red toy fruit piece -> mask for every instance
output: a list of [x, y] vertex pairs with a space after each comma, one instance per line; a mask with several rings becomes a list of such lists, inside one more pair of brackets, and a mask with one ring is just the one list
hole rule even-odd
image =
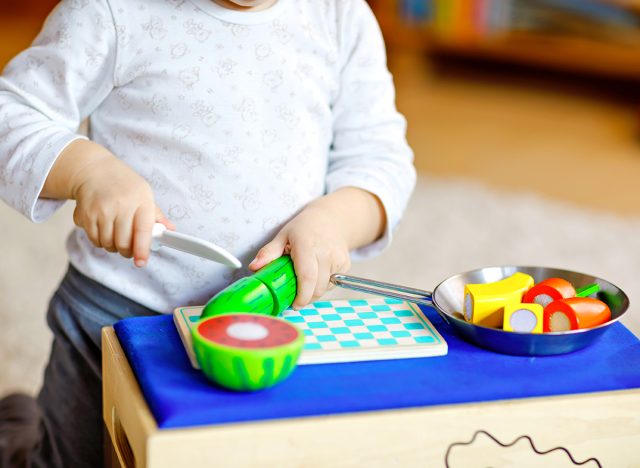
[[552, 302], [557, 300], [571, 298], [576, 295], [576, 291], [572, 284], [564, 279], [560, 278], [549, 278], [533, 286], [523, 297], [522, 303], [536, 303], [545, 307]]
[[199, 323], [198, 330], [202, 337], [210, 341], [229, 347], [249, 349], [269, 348], [289, 344], [297, 339], [300, 332], [285, 321], [273, 321], [261, 315], [229, 314], [220, 317], [216, 320], [204, 320]]
[[596, 327], [610, 320], [611, 316], [611, 312], [608, 306], [603, 302], [594, 298], [584, 297], [575, 297], [553, 301], [544, 308], [543, 328], [544, 332], [556, 332]]

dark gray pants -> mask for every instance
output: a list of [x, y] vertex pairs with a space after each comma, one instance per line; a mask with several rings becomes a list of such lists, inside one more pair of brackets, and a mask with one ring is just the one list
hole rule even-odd
[[20, 396], [13, 396], [0, 401], [0, 467], [13, 466], [95, 468], [103, 466], [102, 382], [101, 377], [101, 329], [127, 317], [146, 315], [153, 315], [153, 312], [86, 277], [70, 266], [68, 271], [50, 303], [46, 321], [55, 335], [49, 361], [45, 373], [43, 386], [36, 400]]

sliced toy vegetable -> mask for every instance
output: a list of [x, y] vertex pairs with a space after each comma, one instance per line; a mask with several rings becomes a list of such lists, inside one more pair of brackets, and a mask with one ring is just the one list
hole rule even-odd
[[524, 295], [522, 302], [525, 303], [535, 303], [545, 307], [553, 301], [565, 298], [575, 297], [576, 291], [570, 282], [561, 278], [549, 278], [535, 285], [528, 291]]
[[259, 314], [278, 316], [293, 303], [297, 292], [297, 280], [291, 258], [287, 256], [282, 256], [264, 267], [251, 276], [242, 278], [221, 291], [206, 303], [202, 313], [202, 318], [212, 317], [221, 314], [233, 312], [251, 312]]
[[555, 301], [546, 306], [544, 310], [544, 319], [543, 328], [545, 332], [555, 332], [573, 330], [578, 329], [591, 328], [605, 323], [611, 319], [611, 312], [608, 306], [600, 300], [588, 297], [574, 297]]

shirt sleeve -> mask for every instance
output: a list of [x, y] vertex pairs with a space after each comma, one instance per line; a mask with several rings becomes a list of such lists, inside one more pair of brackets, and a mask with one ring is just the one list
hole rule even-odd
[[0, 198], [35, 222], [43, 222], [65, 202], [38, 198], [54, 162], [67, 145], [82, 137], [77, 132], [80, 122], [94, 110], [113, 88], [116, 53], [116, 32], [109, 5], [106, 0], [79, 1], [75, 0], [63, 0], [50, 15], [33, 44], [9, 63], [0, 77]]
[[387, 221], [384, 235], [372, 244], [352, 252], [354, 260], [370, 257], [380, 252], [390, 244], [393, 231], [400, 221], [416, 182], [416, 174], [413, 164], [413, 154], [406, 141], [406, 121], [397, 111], [395, 105], [395, 91], [392, 77], [387, 68], [385, 47], [381, 32], [372, 12], [364, 0], [352, 0], [344, 3], [348, 6], [341, 12], [338, 32], [340, 65], [340, 89], [332, 105], [333, 117], [333, 143], [330, 150], [327, 179], [327, 191], [332, 192], [343, 187], [354, 187], [363, 189], [377, 196], [381, 201], [386, 213]]

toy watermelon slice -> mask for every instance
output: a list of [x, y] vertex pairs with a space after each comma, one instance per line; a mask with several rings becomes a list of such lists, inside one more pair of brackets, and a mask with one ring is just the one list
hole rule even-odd
[[194, 352], [201, 369], [210, 380], [224, 387], [240, 391], [253, 391], [268, 388], [280, 382], [289, 376], [295, 368], [304, 343], [304, 336], [299, 329], [282, 319], [269, 316], [243, 313], [232, 313], [217, 316], [203, 320], [192, 329]]

